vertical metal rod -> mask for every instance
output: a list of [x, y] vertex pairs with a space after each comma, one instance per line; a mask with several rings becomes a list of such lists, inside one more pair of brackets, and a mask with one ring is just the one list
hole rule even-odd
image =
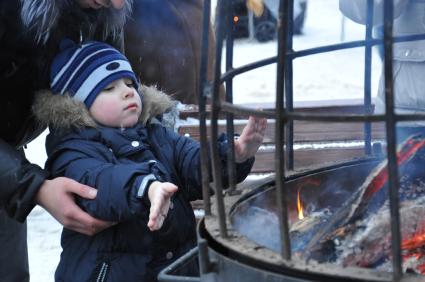
[[[287, 56], [285, 60], [285, 72], [284, 72], [286, 84], [285, 85], [286, 92], [285, 93], [286, 111], [291, 112], [294, 110], [293, 103], [293, 56]], [[288, 120], [286, 124], [286, 130], [285, 134], [286, 142], [287, 162], [287, 166], [288, 170], [294, 170], [294, 150], [293, 146], [294, 140], [294, 124], [293, 120]], [[289, 1], [287, 12], [287, 19], [285, 23], [287, 35], [285, 48], [285, 53], [287, 54], [293, 51], [293, 1]]]
[[286, 194], [284, 192], [284, 181], [285, 177], [284, 168], [285, 161], [284, 154], [284, 122], [283, 118], [284, 110], [284, 82], [286, 51], [287, 20], [288, 18], [287, 13], [288, 1], [294, 1], [292, 0], [280, 0], [278, 19], [278, 44], [277, 67], [276, 96], [276, 119], [275, 136], [276, 150], [275, 154], [276, 186], [278, 213], [281, 248], [281, 255], [283, 259], [290, 260], [291, 258], [291, 251], [289, 235], [288, 215]]
[[393, 281], [398, 281], [402, 278], [401, 257], [401, 237], [399, 211], [399, 196], [398, 189], [399, 185], [398, 170], [396, 152], [396, 133], [395, 129], [396, 121], [396, 116], [394, 110], [394, 98], [393, 75], [393, 18], [393, 1], [384, 1], [384, 67], [385, 89], [386, 113], [387, 118], [386, 125], [389, 181], [389, 196], [390, 204], [392, 249], [393, 259]]
[[201, 42], [201, 50], [202, 54], [200, 64], [200, 80], [198, 88], [199, 94], [199, 111], [200, 125], [201, 165], [202, 190], [204, 206], [205, 215], [211, 215], [210, 186], [209, 180], [208, 151], [206, 116], [206, 92], [210, 90], [210, 87], [207, 78], [208, 52], [210, 19], [211, 1], [209, 0], [204, 0], [203, 15], [203, 26]]
[[[374, 8], [373, 4], [373, 0], [368, 0], [367, 5], [367, 9], [365, 33], [365, 61], [364, 84], [364, 102], [365, 114], [372, 114], [371, 89], [371, 75], [372, 53], [372, 46], [371, 42], [372, 38], [373, 18]], [[372, 151], [371, 144], [371, 122], [365, 122], [364, 127], [365, 155], [371, 155]]]
[[254, 35], [255, 31], [254, 22], [254, 13], [250, 10], [248, 8], [248, 24], [249, 36], [249, 40], [252, 41], [255, 39]]
[[[226, 113], [226, 125], [229, 147], [232, 149], [228, 151], [228, 163], [229, 183], [229, 187], [228, 194], [234, 194], [236, 187], [236, 171], [235, 162], [234, 139], [234, 115], [231, 113]], [[233, 0], [226, 1], [227, 6], [226, 9], [229, 14], [226, 18], [227, 27], [226, 40], [226, 71], [229, 71], [233, 69], [233, 47], [234, 43], [233, 30]], [[233, 78], [226, 79], [226, 101], [233, 104]]]
[[217, 145], [218, 135], [218, 122], [220, 107], [219, 92], [221, 73], [221, 58], [224, 36], [224, 27], [226, 15], [225, 0], [218, 0], [218, 12], [217, 28], [217, 40], [215, 58], [215, 64], [213, 88], [211, 118], [211, 153], [214, 185], [215, 189], [215, 194], [217, 201], [217, 208], [219, 223], [220, 234], [223, 239], [228, 237], [227, 233], [225, 209], [223, 195], [223, 188], [221, 174], [221, 166], [219, 158], [218, 143]]

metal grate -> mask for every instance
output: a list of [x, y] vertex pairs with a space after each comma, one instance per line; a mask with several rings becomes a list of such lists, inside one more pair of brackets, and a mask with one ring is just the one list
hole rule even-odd
[[[232, 1], [218, 0], [216, 26], [215, 74], [212, 83], [206, 80], [207, 56], [202, 56], [201, 67], [201, 84], [199, 88], [200, 97], [199, 102], [202, 157], [203, 192], [206, 217], [211, 215], [211, 202], [209, 196], [208, 172], [206, 110], [207, 101], [211, 102], [211, 145], [214, 185], [221, 238], [228, 238], [228, 228], [226, 224], [226, 215], [220, 173], [221, 169], [217, 154], [218, 119], [220, 111], [226, 113], [227, 121], [227, 134], [234, 136], [233, 118], [235, 114], [253, 115], [276, 120], [275, 142], [276, 146], [275, 159], [276, 184], [279, 213], [280, 238], [282, 243], [281, 255], [282, 259], [291, 260], [291, 243], [289, 238], [287, 206], [285, 194], [285, 170], [293, 169], [294, 159], [293, 140], [294, 120], [340, 122], [364, 122], [365, 153], [371, 155], [371, 122], [384, 121], [386, 125], [387, 139], [387, 150], [390, 190], [389, 198], [390, 202], [393, 263], [393, 280], [398, 281], [403, 276], [401, 265], [401, 256], [398, 188], [399, 182], [396, 158], [396, 143], [395, 124], [400, 121], [423, 120], [425, 115], [399, 115], [394, 112], [394, 98], [392, 66], [393, 42], [408, 41], [425, 39], [425, 35], [407, 36], [392, 38], [393, 22], [393, 8], [391, 1], [385, 1], [384, 10], [384, 40], [372, 38], [373, 0], [368, 0], [368, 9], [364, 40], [348, 42], [295, 51], [293, 49], [292, 18], [293, 0], [280, 0], [278, 19], [278, 33], [277, 41], [278, 52], [276, 56], [251, 63], [237, 68], [233, 68]], [[364, 87], [364, 113], [345, 115], [294, 112], [293, 101], [293, 60], [300, 57], [364, 46], [365, 54]], [[276, 103], [274, 111], [259, 111], [233, 105], [232, 81], [238, 75], [269, 64], [277, 64]], [[386, 115], [373, 115], [371, 103], [371, 67], [372, 47], [383, 43], [384, 49], [384, 70], [386, 101]], [[211, 5], [210, 0], [204, 0], [204, 31], [208, 31]], [[224, 42], [226, 42], [226, 72], [221, 74], [222, 51]], [[219, 101], [219, 85], [226, 82], [226, 101]], [[204, 32], [202, 44], [204, 54], [208, 54], [208, 32]], [[235, 189], [234, 172], [235, 168], [233, 164], [230, 182], [230, 189]], [[233, 149], [228, 157], [233, 163], [234, 153]], [[233, 138], [228, 139], [233, 148]]]

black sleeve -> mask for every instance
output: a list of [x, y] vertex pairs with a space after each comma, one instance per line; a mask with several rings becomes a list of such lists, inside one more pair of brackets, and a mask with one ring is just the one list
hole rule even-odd
[[34, 199], [40, 187], [46, 178], [48, 174], [38, 166], [33, 164], [29, 163], [24, 154], [23, 151], [19, 151], [0, 139], [0, 208], [5, 210], [9, 216], [19, 221], [23, 222], [31, 211], [35, 205]]

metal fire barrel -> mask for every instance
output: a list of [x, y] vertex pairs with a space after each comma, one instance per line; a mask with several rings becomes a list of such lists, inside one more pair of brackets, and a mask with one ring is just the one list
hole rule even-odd
[[[228, 212], [227, 217], [228, 235], [226, 239], [220, 236], [219, 223], [216, 215], [207, 216], [198, 223], [198, 247], [162, 271], [159, 277], [160, 281], [239, 281], [243, 282], [276, 281], [294, 282], [305, 281], [392, 281], [392, 273], [365, 268], [343, 267], [335, 264], [325, 263], [320, 264], [294, 257], [290, 260], [284, 260], [279, 253], [279, 246], [272, 247], [265, 242], [243, 233], [242, 229], [235, 227], [235, 222], [240, 218], [247, 217], [247, 210], [254, 207], [274, 213], [277, 209], [275, 205], [276, 198], [274, 175], [252, 182], [248, 187], [244, 187], [245, 192], [241, 195], [231, 195], [225, 197], [225, 207]], [[373, 168], [380, 162], [376, 159], [364, 159], [330, 167], [322, 168], [290, 176], [285, 182], [286, 191], [289, 198], [289, 219], [295, 214], [295, 205], [298, 193], [302, 186], [305, 201], [313, 204], [316, 209], [337, 209], [341, 202], [345, 201], [352, 193], [365, 179]], [[184, 267], [190, 260], [198, 260], [200, 272], [199, 276], [188, 277], [172, 274], [178, 273], [178, 269]], [[269, 231], [278, 226], [259, 226], [258, 234], [274, 233]], [[403, 275], [403, 281], [421, 281], [422, 277], [415, 275]], [[255, 217], [248, 217], [252, 222], [243, 222], [247, 225], [255, 226]], [[271, 240], [279, 240], [277, 236]]]

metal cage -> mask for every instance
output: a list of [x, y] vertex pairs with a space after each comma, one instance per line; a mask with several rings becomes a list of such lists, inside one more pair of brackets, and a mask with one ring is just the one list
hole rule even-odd
[[[272, 268], [266, 266], [261, 271], [261, 261], [258, 266], [261, 275], [251, 275], [252, 280], [271, 281], [331, 281], [330, 277], [335, 277], [335, 281], [390, 281], [419, 281], [417, 277], [402, 273], [402, 262], [398, 191], [399, 181], [396, 159], [396, 123], [402, 121], [421, 120], [425, 119], [425, 115], [406, 115], [396, 114], [394, 110], [393, 66], [393, 42], [420, 40], [425, 39], [424, 34], [393, 38], [393, 7], [390, 1], [385, 1], [384, 10], [384, 39], [373, 38], [372, 34], [373, 0], [367, 0], [368, 9], [364, 40], [354, 41], [295, 51], [293, 47], [292, 21], [293, 0], [280, 0], [278, 18], [277, 55], [236, 68], [232, 66], [233, 54], [232, 15], [232, 1], [217, 0], [216, 35], [217, 41], [215, 55], [216, 59], [214, 80], [210, 83], [206, 78], [207, 61], [204, 55], [200, 70], [201, 78], [199, 106], [202, 153], [201, 151], [205, 216], [203, 223], [217, 225], [208, 229], [209, 233], [199, 237], [199, 249], [191, 252], [190, 256], [199, 255], [201, 278], [181, 278], [185, 281], [215, 281], [211, 273], [217, 272], [224, 263], [217, 258], [216, 253], [228, 254], [234, 261], [234, 270], [246, 274], [247, 271], [237, 267], [244, 262], [244, 256], [231, 249], [223, 250], [219, 245], [230, 246], [234, 240], [234, 231], [229, 225], [228, 215], [229, 203], [223, 193], [220, 175], [220, 164], [217, 155], [218, 119], [221, 112], [226, 113], [228, 135], [233, 137], [234, 131], [233, 119], [235, 114], [252, 115], [274, 119], [276, 123], [275, 177], [274, 182], [276, 186], [280, 239], [282, 243], [280, 253], [272, 256], [287, 272], [281, 278], [276, 278]], [[335, 122], [364, 122], [365, 154], [372, 155], [371, 134], [371, 122], [385, 122], [389, 179], [389, 193], [391, 221], [393, 272], [387, 275], [360, 270], [355, 271], [343, 269], [337, 266], [323, 266], [304, 264], [293, 259], [288, 228], [287, 200], [285, 191], [288, 172], [292, 170], [294, 165], [294, 123], [297, 120]], [[363, 114], [315, 114], [294, 111], [293, 90], [293, 61], [298, 58], [332, 51], [359, 47], [364, 47], [365, 56]], [[275, 109], [271, 111], [261, 111], [242, 107], [233, 104], [232, 80], [238, 75], [269, 64], [277, 64], [276, 100]], [[386, 113], [382, 115], [373, 115], [371, 95], [371, 67], [372, 47], [383, 44], [384, 53], [383, 57], [386, 100]], [[211, 187], [208, 181], [207, 130], [206, 122], [207, 118], [206, 107], [208, 101], [211, 105], [211, 142], [214, 198], [210, 199], [209, 192]], [[209, 30], [211, 5], [210, 0], [204, 0], [204, 31]], [[184, 281], [177, 277], [171, 278], [167, 273], [174, 265], [162, 272], [159, 278], [163, 281]], [[226, 83], [226, 101], [219, 101], [219, 85]], [[226, 71], [221, 73], [222, 50], [225, 41], [226, 47]], [[208, 32], [204, 33], [202, 40], [203, 54], [207, 54], [208, 44]], [[234, 173], [230, 173], [230, 192], [235, 189]], [[230, 162], [234, 162], [234, 150], [229, 154]], [[306, 276], [302, 273], [309, 273], [314, 276]], [[233, 148], [233, 139], [229, 140]], [[211, 236], [216, 243], [211, 243]]]

